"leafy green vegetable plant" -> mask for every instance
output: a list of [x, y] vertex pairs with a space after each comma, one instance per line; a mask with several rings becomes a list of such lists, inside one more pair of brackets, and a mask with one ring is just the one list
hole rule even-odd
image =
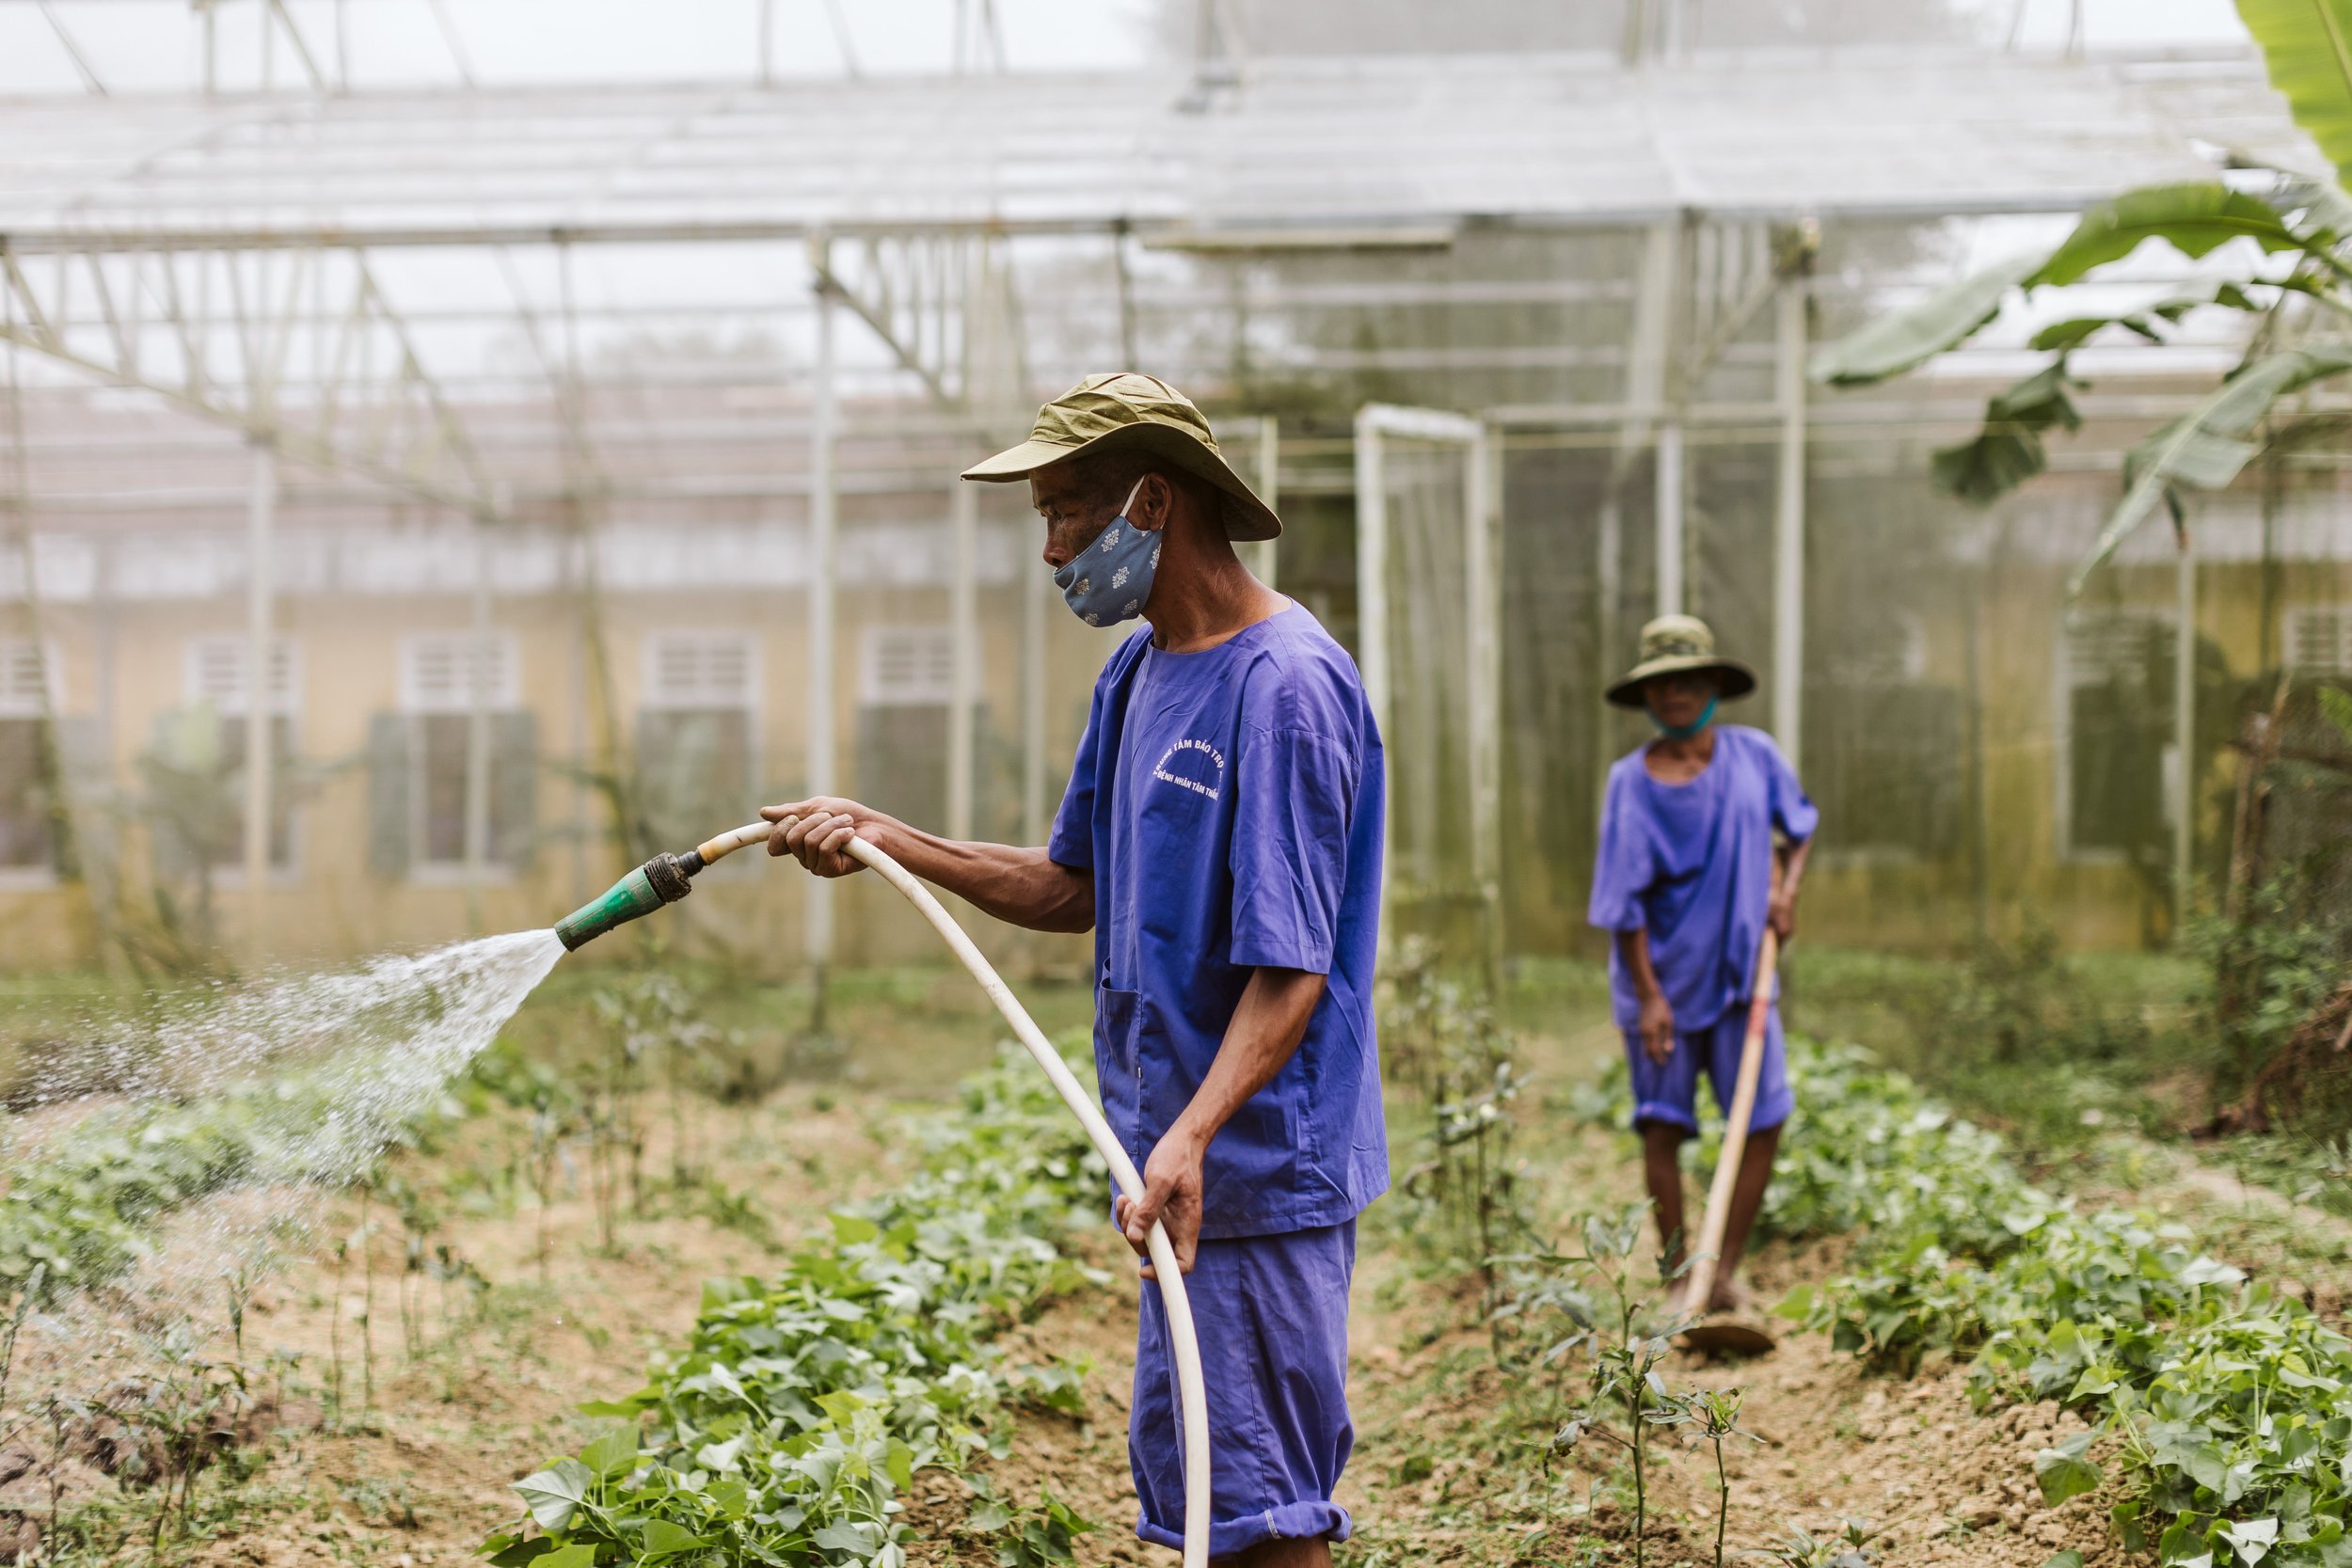
[[1979, 1408], [2053, 1399], [2083, 1414], [2092, 1426], [2037, 1454], [2034, 1469], [2045, 1501], [2053, 1505], [2101, 1487], [2109, 1478], [2092, 1453], [2101, 1433], [2115, 1433], [2122, 1496], [2111, 1517], [2128, 1550], [2155, 1546], [2161, 1563], [2194, 1568], [2270, 1562], [2287, 1568], [2342, 1568], [2352, 1561], [2345, 1526], [2352, 1505], [2352, 1345], [2301, 1305], [2203, 1252], [2186, 1227], [2118, 1209], [2081, 1212], [2025, 1184], [1988, 1135], [1947, 1117], [1894, 1075], [1874, 1070], [1851, 1053], [1799, 1044], [1791, 1053], [1803, 1124], [1766, 1208], [1784, 1231], [1850, 1227], [1863, 1231], [1848, 1272], [1820, 1290], [1795, 1291], [1780, 1310], [1834, 1335], [1836, 1345], [1877, 1364], [1907, 1370], [1931, 1353], [1969, 1358], [1971, 1396]]
[[992, 1544], [998, 1568], [1043, 1568], [1074, 1561], [1074, 1538], [1097, 1528], [1045, 1490], [1041, 1490], [1039, 1504], [1025, 1507], [1006, 1503], [981, 1477], [975, 1483], [979, 1501], [967, 1520], [966, 1531]]
[[[624, 1399], [584, 1407], [628, 1422], [516, 1485], [529, 1516], [485, 1544], [494, 1568], [580, 1568], [600, 1561], [717, 1564], [904, 1564], [909, 1535], [899, 1499], [919, 1469], [961, 1470], [1003, 1443], [997, 1410], [1017, 1390], [990, 1343], [993, 1328], [1027, 1314], [1080, 1275], [1050, 1240], [1100, 1209], [1104, 1188], [1080, 1133], [1031, 1066], [1011, 1060], [966, 1084], [961, 1113], [898, 1193], [833, 1214], [830, 1233], [794, 1248], [776, 1276], [713, 1282], [687, 1347], [656, 1364], [648, 1386]], [[1050, 1497], [1037, 1512], [1006, 1513], [1005, 1563], [1053, 1562], [1084, 1523]]]

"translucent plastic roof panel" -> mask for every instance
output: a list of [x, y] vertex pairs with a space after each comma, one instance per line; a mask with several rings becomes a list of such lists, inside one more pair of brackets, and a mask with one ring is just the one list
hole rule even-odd
[[1235, 83], [1204, 88], [1179, 73], [898, 78], [786, 86], [518, 89], [317, 98], [129, 98], [0, 102], [0, 236], [21, 250], [81, 244], [458, 244], [479, 239], [739, 237], [998, 226], [1011, 231], [1080, 231], [1120, 225], [1198, 233], [1374, 230], [1476, 221], [1613, 226], [1691, 210], [1719, 215], [1914, 215], [2064, 209], [2134, 184], [2208, 175], [2217, 147], [2306, 161], [2312, 157], [2250, 54], [2081, 61], [1918, 51], [1747, 52], [1636, 71], [1591, 55], [1249, 61]]

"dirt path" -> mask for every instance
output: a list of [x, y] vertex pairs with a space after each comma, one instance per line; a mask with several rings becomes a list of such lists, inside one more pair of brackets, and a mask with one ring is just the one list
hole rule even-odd
[[[1788, 1335], [1772, 1356], [1736, 1365], [1679, 1356], [1666, 1370], [1674, 1386], [1740, 1386], [1748, 1398], [1746, 1423], [1763, 1441], [1732, 1450], [1733, 1497], [1726, 1556], [1779, 1543], [1795, 1528], [1831, 1536], [1850, 1517], [1870, 1523], [1879, 1563], [2016, 1568], [2073, 1546], [2092, 1565], [2122, 1561], [2106, 1540], [2107, 1497], [2095, 1495], [2045, 1510], [2033, 1480], [2033, 1454], [2082, 1423], [2048, 1405], [1980, 1418], [1970, 1411], [1962, 1372], [1950, 1369], [1909, 1384], [1867, 1376], [1819, 1336]], [[1359, 1565], [1630, 1562], [1630, 1511], [1610, 1487], [1610, 1461], [1589, 1451], [1545, 1481], [1536, 1454], [1551, 1431], [1504, 1432], [1495, 1415], [1514, 1403], [1488, 1353], [1474, 1290], [1417, 1276], [1406, 1249], [1366, 1247], [1355, 1294], [1351, 1396], [1359, 1442], [1340, 1496], [1358, 1521], [1358, 1537], [1342, 1557]], [[1096, 1366], [1088, 1383], [1089, 1417], [1023, 1416], [1009, 1460], [994, 1466], [1002, 1490], [1030, 1499], [1045, 1487], [1104, 1527], [1080, 1544], [1080, 1562], [1166, 1565], [1173, 1559], [1135, 1542], [1125, 1450], [1127, 1385], [1132, 1364], [1132, 1295], [1109, 1289], [1058, 1306], [1015, 1338], [1016, 1354], [1087, 1354]], [[1711, 1562], [1716, 1507], [1711, 1456], [1666, 1440], [1656, 1449], [1662, 1472], [1652, 1494], [1651, 1562], [1665, 1565]], [[1830, 1273], [1835, 1249], [1770, 1247], [1757, 1261], [1756, 1285], [1768, 1300], [1796, 1281]], [[946, 1525], [962, 1513], [946, 1482], [918, 1497], [910, 1520]], [[1588, 1133], [1575, 1174], [1597, 1179], [1616, 1160], [1612, 1139]], [[944, 1540], [915, 1554], [919, 1562], [964, 1561]]]
[[[1909, 1384], [1867, 1375], [1818, 1336], [1785, 1334], [1774, 1354], [1740, 1364], [1679, 1356], [1665, 1369], [1671, 1385], [1742, 1388], [1746, 1424], [1762, 1441], [1731, 1449], [1732, 1495], [1725, 1560], [1786, 1541], [1793, 1528], [1834, 1537], [1848, 1518], [1867, 1522], [1874, 1563], [2029, 1568], [2072, 1546], [2094, 1568], [2122, 1561], [2106, 1532], [2107, 1495], [2094, 1494], [2048, 1510], [2034, 1482], [2033, 1455], [2082, 1423], [2048, 1405], [1979, 1418], [1969, 1408], [1963, 1372], [1947, 1367]], [[1429, 1276], [1397, 1198], [1368, 1213], [1353, 1300], [1351, 1400], [1359, 1441], [1339, 1497], [1357, 1519], [1358, 1534], [1340, 1558], [1357, 1568], [1404, 1568], [1404, 1564], [1629, 1564], [1630, 1508], [1613, 1482], [1613, 1460], [1592, 1442], [1547, 1475], [1539, 1456], [1553, 1429], [1508, 1430], [1499, 1413], [1527, 1406], [1494, 1366], [1474, 1283], [1459, 1275]], [[1028, 1333], [1033, 1343], [1091, 1354], [1090, 1419], [1025, 1416], [1002, 1476], [1007, 1490], [1031, 1497], [1043, 1485], [1104, 1525], [1078, 1550], [1083, 1563], [1170, 1563], [1134, 1541], [1123, 1441], [1133, 1324], [1132, 1291], [1114, 1289], [1092, 1300], [1061, 1304]], [[1629, 1139], [1572, 1122], [1557, 1091], [1592, 1071], [1615, 1035], [1585, 1019], [1527, 1042], [1525, 1057], [1553, 1091], [1549, 1103], [1521, 1101], [1522, 1144], [1538, 1212], [1560, 1217], [1638, 1196]], [[1711, 1562], [1718, 1505], [1711, 1454], [1667, 1439], [1659, 1445], [1648, 1560], [1662, 1567]], [[1750, 1276], [1760, 1301], [1836, 1272], [1845, 1243], [1836, 1241], [1797, 1249], [1770, 1244], [1754, 1261]], [[957, 1560], [945, 1548], [920, 1560]]]

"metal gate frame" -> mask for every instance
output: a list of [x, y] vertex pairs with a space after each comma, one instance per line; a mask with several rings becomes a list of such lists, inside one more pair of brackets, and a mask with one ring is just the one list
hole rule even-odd
[[[1485, 421], [1449, 411], [1368, 403], [1355, 419], [1359, 664], [1386, 756], [1396, 738], [1391, 733], [1391, 699], [1387, 566], [1389, 541], [1385, 438], [1391, 436], [1465, 448], [1464, 543], [1467, 645], [1461, 650], [1468, 691], [1466, 775], [1470, 782], [1470, 877], [1481, 905], [1481, 959], [1490, 982], [1499, 980], [1501, 957], [1500, 841], [1501, 587], [1498, 568], [1501, 501], [1500, 441]], [[1384, 822], [1382, 904], [1384, 950], [1387, 942], [1395, 829], [1392, 810]]]

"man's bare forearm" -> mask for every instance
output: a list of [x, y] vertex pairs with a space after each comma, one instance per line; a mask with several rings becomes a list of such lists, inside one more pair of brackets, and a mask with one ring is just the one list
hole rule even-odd
[[1216, 1054], [1200, 1085], [1168, 1134], [1204, 1151], [1217, 1132], [1250, 1098], [1271, 1082], [1295, 1053], [1327, 984], [1327, 976], [1310, 971], [1259, 967], [1248, 982]]
[[1095, 921], [1092, 874], [1052, 862], [1045, 849], [941, 838], [894, 821], [883, 832], [882, 847], [913, 874], [965, 899], [995, 919], [1029, 929], [1073, 933], [1089, 931]]
[[1617, 951], [1621, 961], [1631, 979], [1638, 997], [1646, 1001], [1661, 994], [1662, 990], [1652, 963], [1646, 928], [1637, 928], [1616, 932]]
[[1804, 839], [1782, 846], [1776, 859], [1779, 875], [1774, 892], [1793, 900], [1799, 892], [1806, 869], [1812, 840]]

